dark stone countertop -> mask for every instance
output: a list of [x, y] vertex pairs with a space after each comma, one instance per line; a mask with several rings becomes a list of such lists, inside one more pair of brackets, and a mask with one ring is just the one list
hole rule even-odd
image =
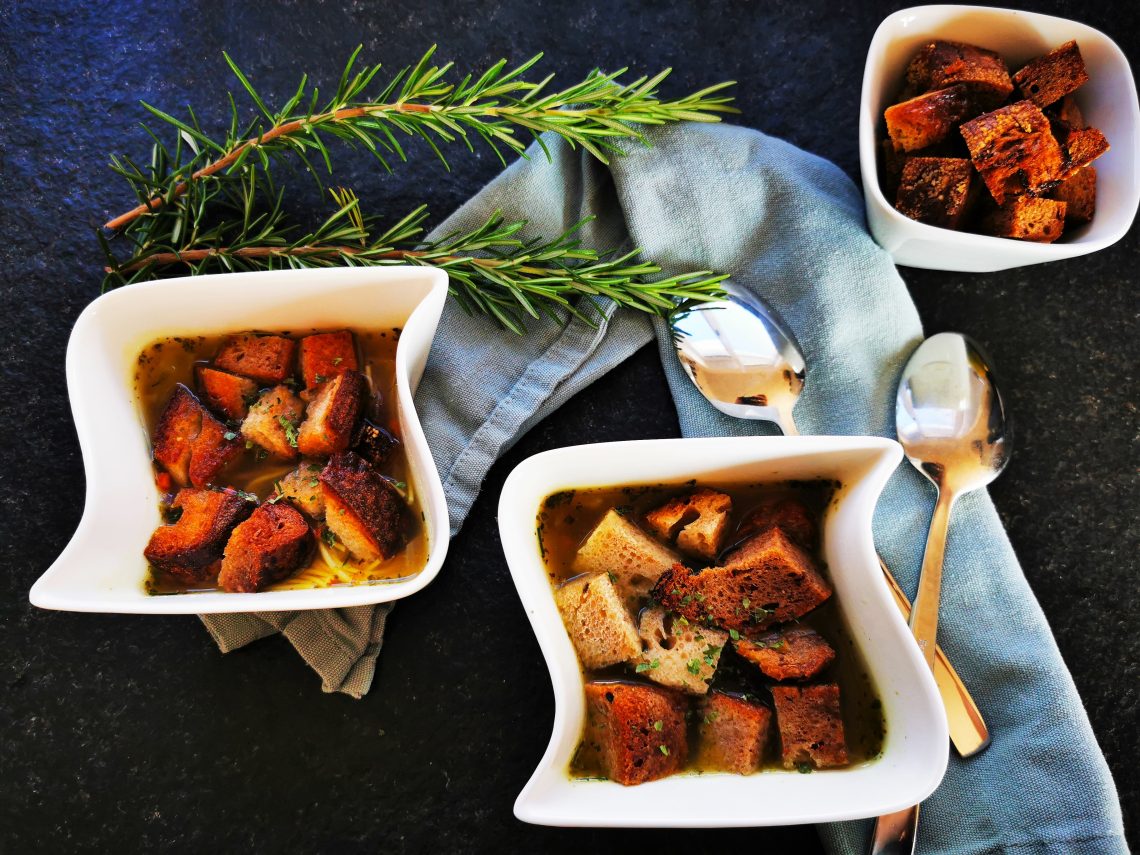
[[[223, 658], [196, 619], [39, 612], [27, 604], [27, 588], [64, 547], [82, 511], [84, 477], [64, 389], [63, 356], [72, 321], [98, 291], [102, 259], [92, 231], [127, 202], [122, 184], [104, 168], [111, 151], [146, 155], [138, 98], [176, 112], [189, 101], [215, 121], [230, 80], [220, 54], [227, 49], [273, 99], [289, 95], [302, 69], [331, 86], [352, 46], [394, 68], [416, 59], [431, 42], [464, 70], [547, 51], [546, 67], [567, 82], [594, 67], [676, 68], [668, 91], [688, 91], [729, 77], [739, 81], [740, 120], [824, 155], [857, 177], [857, 109], [865, 52], [877, 23], [897, 4], [841, 0], [819, 3], [420, 3], [191, 2], [174, 4], [14, 0], [0, 9], [0, 220], [4, 335], [0, 337], [1, 537], [0, 631], [0, 851], [245, 849], [368, 851], [599, 851], [656, 844], [682, 851], [746, 846], [774, 851], [818, 851], [812, 829], [640, 833], [532, 828], [514, 820], [510, 806], [545, 747], [553, 711], [548, 677], [499, 551], [493, 508], [506, 473], [527, 454], [575, 442], [676, 435], [676, 420], [655, 352], [644, 350], [533, 430], [495, 467], [437, 582], [395, 610], [372, 693], [362, 702], [321, 694], [317, 679], [282, 639], [267, 640]], [[1135, 767], [1140, 621], [1137, 609], [1136, 272], [1140, 267], [1140, 230], [1134, 227], [1120, 243], [1090, 257], [989, 275], [902, 270], [930, 332], [955, 328], [976, 337], [996, 360], [1017, 426], [1017, 454], [992, 494], [1066, 657], [1119, 786], [1133, 846], [1140, 842], [1140, 780]], [[390, 178], [358, 157], [343, 174], [372, 210], [397, 213], [425, 200], [441, 218], [500, 168], [491, 154], [454, 152], [449, 174], [420, 149]], [[1042, 2], [1033, 10], [1078, 18], [1111, 34], [1134, 61], [1140, 56], [1140, 6], [1130, 0]], [[641, 391], [637, 410], [613, 407], [635, 385]]]

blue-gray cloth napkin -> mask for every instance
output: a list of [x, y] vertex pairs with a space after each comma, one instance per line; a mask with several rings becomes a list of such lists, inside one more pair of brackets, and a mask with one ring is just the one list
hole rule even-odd
[[[437, 235], [471, 227], [499, 208], [510, 218], [529, 219], [529, 234], [553, 236], [589, 214], [598, 217], [582, 234], [588, 246], [638, 246], [668, 273], [706, 268], [731, 274], [733, 282], [768, 299], [793, 329], [807, 357], [811, 380], [794, 413], [804, 434], [893, 436], [893, 393], [903, 362], [923, 336], [917, 312], [889, 256], [867, 234], [859, 191], [835, 165], [756, 131], [725, 125], [680, 125], [650, 132], [652, 150], [634, 146], [607, 166], [553, 138], [550, 161], [537, 149], [499, 176], [437, 229]], [[965, 762], [953, 755], [944, 782], [923, 807], [918, 850], [923, 853], [1126, 853], [1116, 789], [1067, 669], [987, 494], [982, 490], [959, 501], [947, 548], [940, 641], [985, 715], [995, 741], [985, 752]], [[448, 495], [453, 533], [461, 526], [492, 463], [525, 431], [656, 336], [685, 437], [776, 433], [767, 423], [730, 419], [710, 406], [682, 373], [663, 323], [631, 310], [609, 308], [598, 330], [576, 320], [563, 327], [535, 321], [526, 337], [516, 337], [448, 305], [416, 401]], [[886, 489], [875, 516], [876, 544], [905, 590], [914, 591], [933, 504], [934, 492], [913, 468], [902, 465]], [[870, 823], [852, 822], [821, 826], [822, 839], [832, 853], [863, 853]], [[357, 668], [376, 657], [385, 609], [379, 609], [380, 631], [365, 637], [356, 661], [350, 646], [339, 658]], [[311, 614], [305, 621], [366, 624], [372, 609]], [[227, 626], [210, 626], [226, 647]], [[307, 626], [328, 644], [324, 629]]]

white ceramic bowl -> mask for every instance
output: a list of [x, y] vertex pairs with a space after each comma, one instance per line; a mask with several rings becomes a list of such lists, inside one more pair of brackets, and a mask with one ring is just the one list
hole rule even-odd
[[[959, 5], [937, 5], [906, 8], [887, 17], [877, 29], [868, 52], [862, 89], [859, 140], [861, 171], [868, 223], [874, 238], [899, 264], [919, 268], [974, 272], [994, 271], [1085, 255], [1112, 245], [1129, 231], [1140, 202], [1140, 113], [1135, 82], [1127, 60], [1120, 48], [1102, 32], [1071, 20], [1015, 10]], [[877, 165], [879, 131], [883, 113], [901, 87], [906, 65], [920, 46], [934, 38], [971, 43], [998, 52], [1013, 70], [1071, 39], [1077, 40], [1091, 79], [1074, 93], [1087, 123], [1104, 132], [1112, 149], [1094, 162], [1098, 174], [1096, 214], [1091, 224], [1068, 230], [1056, 244], [1042, 244], [950, 230], [914, 221], [898, 212], [880, 189]]]
[[[448, 548], [448, 514], [443, 490], [411, 398], [421, 376], [447, 292], [447, 276], [441, 271], [421, 267], [355, 268], [261, 272], [203, 276], [136, 284], [103, 295], [88, 306], [78, 318], [69, 341], [66, 362], [68, 388], [87, 478], [85, 510], [76, 532], [62, 554], [32, 588], [29, 600], [38, 607], [75, 611], [172, 614], [298, 610], [363, 605], [399, 599], [422, 589], [437, 575]], [[131, 380], [141, 348], [162, 336], [207, 335], [255, 329], [280, 330], [310, 328], [403, 329], [395, 360], [401, 430], [414, 482], [421, 497], [430, 552], [420, 574], [392, 583], [244, 594], [206, 592], [172, 596], [148, 596], [143, 587], [149, 571], [142, 552], [154, 528], [161, 523], [148, 440]]]
[[[515, 803], [515, 815], [525, 822], [558, 826], [707, 827], [780, 825], [852, 819], [900, 809], [925, 799], [940, 783], [948, 760], [948, 728], [937, 688], [882, 578], [872, 538], [872, 516], [879, 493], [901, 460], [901, 448], [892, 440], [865, 437], [752, 437], [633, 441], [554, 449], [527, 459], [512, 472], [503, 487], [498, 510], [501, 540], [515, 584], [550, 669], [555, 699], [554, 731], [544, 756]], [[573, 488], [684, 482], [691, 478], [715, 483], [827, 478], [840, 480], [845, 486], [823, 519], [823, 549], [841, 611], [866, 660], [883, 703], [888, 735], [879, 758], [847, 769], [804, 774], [770, 769], [746, 777], [724, 774], [683, 774], [629, 788], [610, 781], [572, 780], [567, 770], [580, 739], [585, 710], [582, 670], [559, 615], [539, 549], [535, 520], [544, 497], [556, 491]]]

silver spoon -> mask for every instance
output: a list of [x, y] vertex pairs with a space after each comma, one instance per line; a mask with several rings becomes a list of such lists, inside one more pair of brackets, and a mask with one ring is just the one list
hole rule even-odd
[[[678, 358], [695, 385], [716, 408], [733, 417], [775, 421], [787, 436], [797, 433], [791, 411], [807, 380], [805, 360], [796, 339], [774, 310], [761, 299], [728, 286], [728, 298], [674, 316], [672, 331]], [[938, 649], [935, 676], [946, 709], [952, 742], [960, 755], [968, 758], [984, 749], [990, 742], [988, 730], [975, 702], [942, 651]], [[910, 603], [884, 563], [884, 575], [904, 616], [910, 613]]]
[[[937, 494], [910, 625], [926, 663], [933, 668], [936, 642], [942, 570], [951, 511], [959, 496], [990, 484], [1007, 465], [1012, 445], [1003, 403], [986, 360], [972, 341], [957, 333], [942, 333], [925, 340], [913, 353], [903, 371], [896, 399], [896, 430], [909, 461], [934, 484]], [[918, 805], [877, 818], [871, 848], [872, 855], [891, 855], [914, 852], [919, 809]]]

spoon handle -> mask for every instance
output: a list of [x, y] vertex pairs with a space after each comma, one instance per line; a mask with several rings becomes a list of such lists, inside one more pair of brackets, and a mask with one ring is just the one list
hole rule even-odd
[[956, 496], [951, 490], [941, 488], [935, 505], [919, 579], [918, 590], [914, 601], [909, 624], [924, 659], [933, 671], [935, 661], [940, 592], [945, 550], [951, 512]]
[[914, 805], [891, 814], [880, 815], [875, 821], [868, 851], [869, 855], [913, 855], [915, 849], [919, 811], [919, 805]]

